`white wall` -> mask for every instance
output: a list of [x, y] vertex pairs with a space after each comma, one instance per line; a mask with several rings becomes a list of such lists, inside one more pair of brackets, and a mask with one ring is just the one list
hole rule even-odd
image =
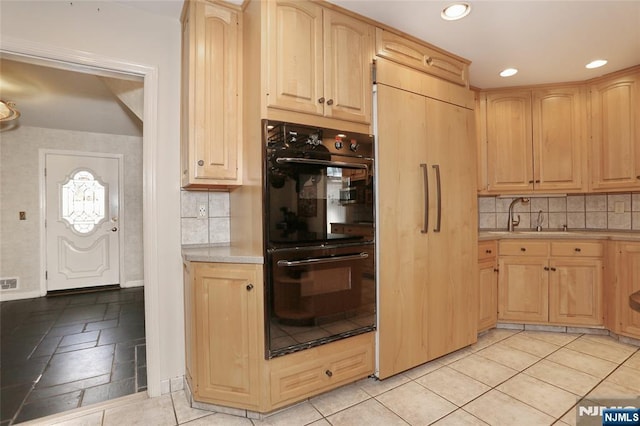
[[[184, 342], [180, 220], [179, 164], [180, 45], [181, 27], [177, 17], [172, 19], [154, 15], [129, 6], [126, 1], [116, 2], [86, 1], [22, 1], [1, 0], [0, 5], [0, 39], [3, 44], [13, 41], [69, 51], [82, 52], [123, 62], [153, 67], [157, 70], [157, 126], [155, 133], [156, 174], [149, 180], [145, 178], [145, 192], [154, 194], [157, 208], [152, 214], [157, 217], [157, 222], [146, 226], [153, 226], [157, 244], [152, 248], [157, 259], [156, 282], [146, 283], [145, 290], [156, 292], [159, 300], [154, 324], [147, 324], [160, 330], [158, 359], [160, 380], [164, 381], [184, 374]], [[159, 389], [160, 383], [149, 383], [149, 389]]]
[[[0, 196], [2, 200], [0, 220], [0, 277], [19, 277], [19, 288], [0, 292], [0, 300], [5, 300], [5, 296], [14, 299], [40, 296], [40, 220], [40, 191], [39, 149], [51, 149], [123, 154], [124, 181], [122, 198], [124, 231], [124, 245], [123, 284], [143, 281], [142, 212], [142, 137], [70, 131], [21, 126], [11, 131], [5, 131], [2, 135], [0, 157]], [[26, 212], [26, 220], [19, 220], [19, 211]]]

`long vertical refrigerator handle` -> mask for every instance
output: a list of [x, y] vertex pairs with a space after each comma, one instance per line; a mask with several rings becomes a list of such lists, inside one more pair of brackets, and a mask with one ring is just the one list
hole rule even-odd
[[421, 162], [420, 166], [423, 172], [424, 198], [424, 210], [423, 227], [420, 233], [428, 233], [429, 208], [429, 192], [428, 177], [428, 173], [427, 164]]
[[439, 165], [436, 164], [432, 166], [435, 171], [436, 179], [436, 186], [437, 190], [436, 194], [437, 202], [437, 212], [436, 227], [434, 228], [434, 232], [440, 232], [441, 226], [441, 185], [440, 170]]

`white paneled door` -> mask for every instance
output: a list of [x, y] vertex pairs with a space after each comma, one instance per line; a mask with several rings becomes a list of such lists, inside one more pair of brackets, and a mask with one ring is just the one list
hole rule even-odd
[[45, 158], [45, 215], [47, 291], [61, 290], [119, 284], [120, 280], [120, 190], [121, 156], [95, 153], [46, 153]]

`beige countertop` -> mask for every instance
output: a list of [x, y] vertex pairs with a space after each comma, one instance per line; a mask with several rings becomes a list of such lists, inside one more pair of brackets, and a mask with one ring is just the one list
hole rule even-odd
[[184, 261], [201, 262], [224, 263], [264, 264], [264, 257], [262, 252], [258, 252], [247, 249], [226, 245], [182, 245], [182, 255]]
[[497, 239], [596, 239], [622, 241], [640, 241], [640, 232], [636, 231], [592, 231], [588, 230], [572, 231], [543, 231], [539, 232], [531, 230], [532, 231], [516, 231], [512, 232], [504, 231], [480, 231], [478, 240], [483, 241]]

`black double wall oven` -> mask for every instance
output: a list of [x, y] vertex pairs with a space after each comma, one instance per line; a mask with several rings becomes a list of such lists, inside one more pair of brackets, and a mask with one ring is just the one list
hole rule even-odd
[[264, 157], [264, 199], [266, 271], [266, 357], [271, 358], [370, 331], [375, 329], [376, 287], [375, 283], [374, 170], [373, 136], [264, 120], [263, 125]]

